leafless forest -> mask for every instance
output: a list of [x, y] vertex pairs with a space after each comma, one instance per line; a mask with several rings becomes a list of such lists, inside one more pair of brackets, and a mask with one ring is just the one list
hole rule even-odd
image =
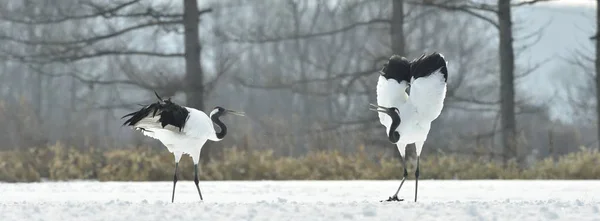
[[[124, 149], [144, 145], [162, 148], [160, 143], [122, 126], [120, 117], [144, 104], [156, 101], [153, 90], [181, 104], [207, 111], [216, 105], [247, 112], [247, 118], [224, 118], [231, 131], [222, 142], [209, 144], [202, 152], [204, 161], [228, 148], [273, 149], [276, 155], [297, 157], [316, 150], [338, 150], [352, 153], [361, 145], [370, 151], [397, 154], [396, 146], [389, 143], [375, 113], [368, 110], [369, 102], [375, 102], [375, 87], [379, 69], [393, 53], [413, 59], [423, 53], [442, 52], [449, 62], [448, 92], [443, 113], [433, 124], [422, 154], [453, 153], [489, 158], [500, 162], [513, 159], [524, 164], [550, 156], [559, 156], [585, 147], [598, 148], [597, 120], [600, 115], [596, 105], [600, 100], [600, 74], [600, 44], [596, 44], [596, 30], [600, 30], [596, 14], [579, 14], [571, 16], [587, 16], [588, 24], [578, 24], [583, 38], [576, 39], [567, 53], [545, 54], [548, 58], [538, 62], [528, 62], [524, 51], [531, 51], [544, 35], [558, 35], [543, 31], [555, 21], [551, 16], [541, 25], [531, 25], [527, 16], [514, 16], [518, 10], [543, 9], [558, 11], [564, 7], [548, 1], [472, 0], [273, 0], [10, 0], [0, 4], [0, 149], [11, 150], [41, 146], [62, 142], [74, 148]], [[559, 71], [543, 68], [562, 61], [568, 65]]]

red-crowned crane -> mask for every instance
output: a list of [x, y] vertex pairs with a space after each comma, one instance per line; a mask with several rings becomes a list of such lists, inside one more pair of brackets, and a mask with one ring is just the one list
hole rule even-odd
[[[174, 200], [175, 187], [177, 182], [178, 163], [184, 153], [191, 156], [195, 165], [194, 174], [194, 181], [198, 191], [201, 201], [203, 198], [199, 187], [198, 170], [198, 165], [200, 158], [201, 149], [207, 140], [215, 141], [219, 141], [223, 139], [227, 133], [227, 127], [219, 118], [228, 114], [244, 116], [244, 113], [226, 109], [218, 106], [213, 109], [208, 116], [203, 112], [193, 108], [178, 105], [172, 102], [170, 98], [164, 100], [155, 92], [159, 101], [143, 107], [139, 110], [126, 115], [122, 118], [127, 118], [123, 125], [132, 127], [137, 130], [139, 130], [145, 135], [160, 140], [174, 156], [175, 162], [175, 169], [173, 181], [172, 203]], [[213, 123], [221, 129], [216, 133]]]
[[[401, 159], [404, 170], [403, 178], [395, 194], [386, 201], [403, 201], [397, 196], [407, 176], [406, 163], [404, 158], [407, 144], [414, 143], [416, 148], [417, 162], [415, 173], [416, 180], [415, 203], [417, 198], [419, 171], [419, 160], [421, 152], [431, 126], [431, 122], [437, 118], [441, 113], [447, 89], [447, 63], [442, 54], [438, 53], [432, 53], [421, 57], [410, 62], [406, 59], [396, 55], [392, 56], [381, 72], [377, 87], [377, 99], [378, 105], [371, 104], [371, 110], [377, 111], [381, 122], [386, 128], [386, 133], [390, 142], [396, 144], [401, 155]], [[409, 87], [409, 93], [404, 92]], [[410, 78], [410, 85], [406, 82]]]

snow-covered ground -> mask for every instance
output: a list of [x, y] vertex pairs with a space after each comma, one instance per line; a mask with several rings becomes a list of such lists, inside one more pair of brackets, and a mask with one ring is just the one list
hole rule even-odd
[[419, 202], [413, 202], [414, 192], [414, 180], [408, 180], [400, 194], [407, 201], [390, 203], [378, 202], [393, 194], [399, 182], [395, 181], [271, 181], [249, 182], [200, 182], [205, 201], [200, 203], [193, 181], [178, 181], [174, 205], [170, 201], [172, 182], [53, 182], [18, 184], [0, 183], [0, 221], [17, 220], [159, 220], [163, 221], [184, 220], [388, 220], [594, 220], [600, 220], [600, 181], [436, 181], [424, 180], [419, 183]]

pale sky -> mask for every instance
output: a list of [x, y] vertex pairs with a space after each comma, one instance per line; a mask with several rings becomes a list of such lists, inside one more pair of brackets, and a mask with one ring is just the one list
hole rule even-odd
[[[593, 41], [588, 39], [595, 33], [596, 5], [595, 0], [559, 0], [536, 5], [532, 7], [521, 7], [514, 10], [513, 22], [520, 27], [516, 33], [517, 37], [537, 32], [540, 27], [544, 27], [541, 31], [539, 41], [517, 57], [517, 65], [524, 68], [546, 60], [548, 60], [531, 75], [522, 81], [521, 88], [529, 94], [542, 99], [555, 99], [551, 103], [553, 116], [565, 120], [569, 118], [569, 111], [564, 109], [569, 105], [564, 105], [562, 100], [566, 95], [566, 88], [580, 83], [584, 76], [581, 70], [566, 61], [575, 55], [575, 51], [584, 51], [593, 56]], [[516, 40], [515, 47], [523, 43]]]

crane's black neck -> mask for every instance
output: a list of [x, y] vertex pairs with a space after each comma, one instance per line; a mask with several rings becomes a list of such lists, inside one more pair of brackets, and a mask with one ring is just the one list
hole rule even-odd
[[389, 112], [391, 113], [387, 113], [392, 119], [392, 123], [391, 123], [389, 132], [388, 133], [388, 137], [390, 142], [395, 143], [399, 141], [400, 135], [396, 130], [398, 127], [401, 121], [401, 119], [398, 113], [394, 111]]
[[224, 114], [222, 113], [224, 112], [220, 111], [211, 116], [211, 119], [215, 125], [216, 124], [220, 129], [220, 131], [218, 132], [216, 132], [216, 137], [219, 139], [223, 139], [227, 133], [227, 128], [225, 124], [218, 118]]

